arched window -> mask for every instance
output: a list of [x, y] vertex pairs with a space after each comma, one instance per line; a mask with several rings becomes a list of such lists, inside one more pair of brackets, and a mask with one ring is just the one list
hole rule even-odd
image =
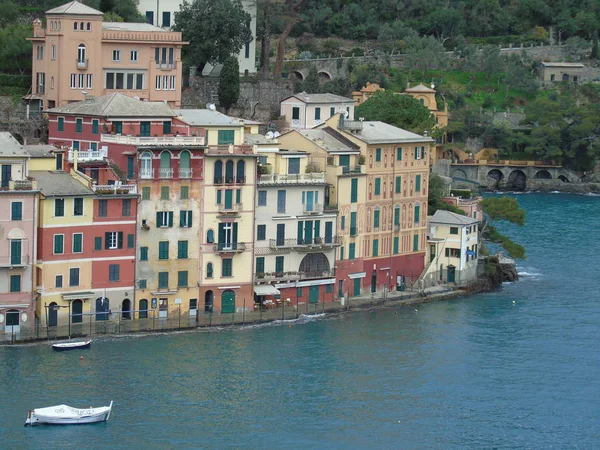
[[206, 273], [206, 277], [209, 278], [213, 278], [213, 264], [209, 262], [207, 265]]
[[244, 183], [245, 181], [245, 163], [243, 160], [239, 160], [237, 164], [236, 181], [236, 183]]
[[179, 178], [191, 178], [190, 159], [190, 152], [185, 150], [180, 153], [179, 172]]
[[207, 232], [207, 243], [214, 243], [214, 231], [211, 229], [210, 228]]
[[214, 167], [214, 183], [217, 184], [221, 184], [223, 181], [223, 165], [222, 161], [219, 160], [215, 162]]
[[54, 77], [51, 77], [51, 88], [53, 89], [55, 88], [55, 84]]
[[149, 152], [143, 152], [140, 158], [141, 163], [140, 172], [140, 178], [153, 178], [152, 169], [152, 154]]
[[420, 100], [419, 98], [419, 102], [422, 104], [420, 105], [424, 105], [424, 99], [422, 98]]
[[173, 172], [171, 168], [171, 155], [169, 151], [163, 151], [160, 155], [160, 159], [159, 178], [172, 178]]
[[86, 60], [86, 46], [83, 44], [79, 44], [78, 49], [78, 60], [77, 58], [78, 63], [84, 63]]
[[228, 183], [233, 183], [234, 179], [234, 162], [230, 160], [226, 162], [225, 175], [225, 182]]
[[84, 29], [84, 22], [81, 22], [80, 25], [80, 30], [83, 31]]
[[400, 207], [398, 204], [394, 209], [394, 217], [393, 221], [394, 225], [394, 231], [399, 231], [400, 227]]
[[87, 31], [91, 31], [91, 23], [89, 22], [87, 22]]
[[76, 22], [74, 22], [74, 28], [73, 26], [74, 31], [77, 31], [78, 29], [78, 23]]

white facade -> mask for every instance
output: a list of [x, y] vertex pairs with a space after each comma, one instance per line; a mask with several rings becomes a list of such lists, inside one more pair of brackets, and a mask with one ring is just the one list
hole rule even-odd
[[302, 129], [313, 128], [322, 124], [327, 120], [336, 114], [340, 113], [344, 114], [347, 119], [352, 120], [354, 117], [354, 100], [331, 94], [308, 94], [304, 92], [289, 97], [283, 100], [280, 104], [280, 114], [285, 117], [291, 128]]
[[[139, 0], [138, 9], [141, 14], [146, 17], [148, 23], [164, 28], [169, 28], [174, 25], [175, 13], [179, 11], [183, 0]], [[256, 73], [256, 30], [257, 8], [257, 2], [252, 0], [243, 0], [242, 3], [245, 11], [250, 14], [251, 18], [250, 27], [252, 32], [253, 40], [241, 49], [238, 56], [240, 74], [252, 74]]]

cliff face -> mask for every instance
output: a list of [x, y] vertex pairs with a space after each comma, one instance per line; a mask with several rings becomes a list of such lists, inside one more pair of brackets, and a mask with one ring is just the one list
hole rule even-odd
[[591, 193], [600, 193], [600, 182], [565, 183], [559, 180], [544, 180], [528, 179], [526, 183], [526, 191], [535, 192], [546, 193], [558, 191], [564, 193], [584, 194]]
[[499, 286], [504, 282], [513, 282], [518, 280], [519, 278], [516, 267], [515, 261], [511, 259], [503, 257], [502, 255], [495, 255], [487, 258], [485, 262], [485, 273], [483, 277], [489, 284], [492, 289]]

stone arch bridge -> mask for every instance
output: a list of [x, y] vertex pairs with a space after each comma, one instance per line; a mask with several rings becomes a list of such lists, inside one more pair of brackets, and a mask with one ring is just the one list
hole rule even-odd
[[490, 189], [501, 189], [524, 190], [529, 189], [528, 185], [536, 185], [547, 183], [580, 183], [580, 177], [574, 172], [561, 166], [538, 164], [532, 161], [509, 161], [504, 163], [479, 164], [475, 163], [461, 163], [451, 164], [450, 171], [451, 177], [455, 179], [479, 183], [482, 187]]

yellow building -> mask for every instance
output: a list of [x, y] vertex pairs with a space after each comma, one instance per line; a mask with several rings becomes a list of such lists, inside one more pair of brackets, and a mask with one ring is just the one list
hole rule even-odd
[[360, 91], [356, 91], [352, 92], [352, 97], [355, 102], [356, 106], [358, 106], [367, 100], [377, 92], [380, 91], [385, 91], [385, 89], [381, 87], [378, 83], [373, 83], [367, 82], [365, 86], [360, 89]]

